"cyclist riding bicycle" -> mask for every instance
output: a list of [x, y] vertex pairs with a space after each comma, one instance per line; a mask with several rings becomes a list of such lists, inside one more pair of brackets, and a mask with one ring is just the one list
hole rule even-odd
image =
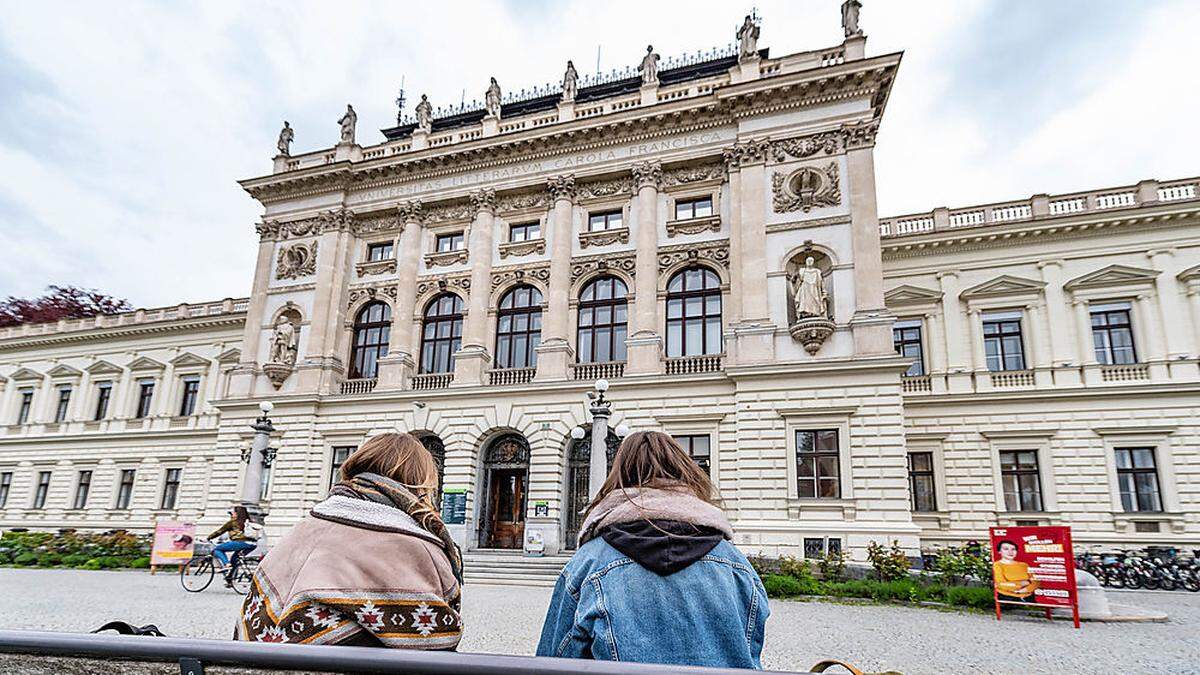
[[231, 552], [235, 561], [243, 554], [257, 547], [257, 536], [252, 530], [261, 529], [257, 524], [250, 522], [248, 512], [244, 506], [235, 506], [229, 511], [230, 519], [218, 529], [208, 536], [207, 540], [212, 541], [224, 534], [228, 537], [227, 541], [217, 544], [213, 550], [213, 556], [222, 563], [225, 568], [223, 575], [227, 587], [232, 587], [232, 573], [235, 567], [226, 554]]

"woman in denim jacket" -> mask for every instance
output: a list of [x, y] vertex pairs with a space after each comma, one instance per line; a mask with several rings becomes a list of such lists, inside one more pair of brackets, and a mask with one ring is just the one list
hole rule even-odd
[[731, 542], [732, 528], [716, 504], [710, 479], [670, 436], [658, 432], [636, 432], [625, 439], [616, 454], [610, 474], [586, 512], [577, 551], [558, 578], [536, 654], [543, 656], [722, 667], [761, 668], [760, 657], [769, 607], [763, 584], [743, 554]]

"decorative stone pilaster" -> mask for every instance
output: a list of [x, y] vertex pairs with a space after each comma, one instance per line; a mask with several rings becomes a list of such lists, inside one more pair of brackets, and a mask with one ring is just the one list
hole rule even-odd
[[379, 370], [377, 390], [392, 390], [405, 389], [415, 371], [415, 342], [413, 338], [416, 292], [416, 279], [419, 266], [424, 213], [421, 201], [411, 201], [400, 204], [397, 210], [402, 229], [399, 247], [398, 270], [398, 293], [392, 317], [389, 353], [379, 360]]
[[546, 186], [554, 200], [549, 221], [549, 236], [551, 248], [548, 294], [546, 298], [547, 307], [542, 340], [536, 349], [538, 362], [535, 380], [542, 381], [563, 380], [569, 378], [569, 369], [574, 357], [569, 338], [569, 321], [573, 208], [576, 189], [573, 174], [550, 178]]
[[[733, 260], [732, 291], [736, 321], [731, 321], [727, 342], [732, 342], [734, 359], [738, 364], [770, 363], [775, 359], [775, 325], [770, 316], [767, 272], [766, 227], [766, 208], [767, 178], [765, 163], [771, 152], [771, 143], [765, 140], [753, 140], [738, 143], [722, 152], [730, 174], [732, 214], [730, 250]], [[816, 332], [797, 333], [797, 338], [807, 345], [817, 346], [829, 336], [822, 325]]]
[[477, 386], [484, 384], [491, 357], [486, 345], [489, 293], [491, 278], [496, 196], [493, 189], [484, 189], [470, 194], [471, 204], [476, 213], [470, 232], [469, 256], [472, 263], [470, 278], [471, 291], [468, 298], [468, 311], [465, 320], [462, 348], [455, 355], [455, 373], [453, 385], [458, 387]]
[[635, 307], [633, 329], [627, 341], [628, 362], [626, 372], [630, 374], [660, 373], [662, 369], [662, 338], [660, 333], [657, 300], [657, 292], [658, 190], [662, 175], [661, 165], [657, 162], [641, 162], [632, 166], [636, 197], [635, 201], [637, 222], [635, 261], [636, 265], [635, 284]]
[[245, 398], [253, 395], [255, 375], [258, 367], [257, 360], [271, 271], [275, 244], [272, 234], [273, 228], [266, 223], [261, 223], [256, 226], [260, 239], [253, 282], [243, 332], [240, 362], [231, 374], [229, 386], [229, 396], [236, 398]]
[[1174, 249], [1155, 249], [1147, 253], [1155, 269], [1163, 272], [1155, 277], [1156, 293], [1159, 313], [1163, 317], [1174, 317], [1164, 324], [1166, 353], [1167, 357], [1172, 361], [1187, 358], [1193, 353], [1192, 341], [1185, 321], [1176, 319], [1186, 316], [1180, 300], [1176, 277], [1177, 272]]
[[[341, 357], [341, 342], [348, 343], [345, 333], [347, 307], [343, 303], [351, 270], [343, 264], [322, 263], [318, 258], [316, 272], [310, 328], [303, 357], [297, 361], [297, 392], [327, 394], [332, 392], [337, 382], [345, 377]], [[320, 213], [318, 220], [320, 236], [319, 255], [333, 261], [345, 261], [349, 248], [354, 216], [348, 209]]]
[[871, 121], [845, 125], [842, 129], [846, 154], [848, 191], [851, 214], [851, 235], [854, 269], [855, 313], [850, 322], [853, 333], [856, 355], [882, 355], [894, 353], [891, 325], [894, 318], [886, 308], [883, 295], [882, 264], [873, 157], [873, 147], [879, 122]]

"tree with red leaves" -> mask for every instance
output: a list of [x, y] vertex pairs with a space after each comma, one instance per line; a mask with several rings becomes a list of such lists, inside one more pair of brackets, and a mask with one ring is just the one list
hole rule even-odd
[[93, 289], [83, 289], [73, 286], [58, 286], [50, 285], [46, 294], [38, 298], [29, 299], [10, 296], [0, 303], [0, 328], [28, 323], [42, 323], [68, 319], [91, 317], [102, 314], [112, 314], [133, 309], [127, 300], [117, 298]]

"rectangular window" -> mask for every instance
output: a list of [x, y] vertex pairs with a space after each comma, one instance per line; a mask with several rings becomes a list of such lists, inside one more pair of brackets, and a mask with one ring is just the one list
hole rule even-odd
[[522, 242], [541, 238], [540, 227], [540, 222], [531, 222], [527, 223], [510, 225], [509, 242]]
[[1162, 510], [1154, 448], [1150, 447], [1115, 448], [1118, 484], [1123, 510], [1127, 512], [1158, 512]]
[[356, 450], [356, 446], [338, 446], [332, 448], [330, 478], [330, 488], [340, 480], [339, 472], [342, 465], [349, 456]]
[[984, 345], [988, 370], [993, 372], [1025, 370], [1021, 321], [1020, 314], [1006, 313], [1002, 315], [984, 315], [983, 322]]
[[25, 389], [20, 391], [21, 399], [16, 424], [26, 424], [29, 420], [34, 394], [33, 389]]
[[160, 509], [169, 510], [174, 509], [175, 507], [181, 480], [181, 468], [166, 468], [160, 504]]
[[102, 420], [106, 418], [111, 397], [113, 386], [112, 382], [102, 382], [97, 385], [97, 402], [93, 420]]
[[5, 508], [10, 491], [12, 479], [12, 472], [4, 472], [0, 474], [0, 508]]
[[462, 250], [464, 247], [464, 232], [453, 232], [455, 233], [439, 234], [436, 238], [436, 248], [437, 252], [445, 252]]
[[708, 217], [713, 215], [713, 201], [711, 196], [676, 201], [675, 206], [675, 219], [679, 220]]
[[913, 512], [932, 512], [937, 510], [935, 486], [935, 478], [932, 452], [909, 452], [908, 457], [908, 465], [909, 485]]
[[599, 212], [589, 214], [588, 230], [592, 232], [616, 229], [623, 227], [623, 218], [621, 209], [611, 211]]
[[711, 452], [710, 436], [706, 434], [693, 435], [678, 435], [673, 437], [680, 445], [707, 475], [711, 476], [710, 464]]
[[270, 465], [272, 466], [265, 467], [262, 473], [262, 479], [260, 485], [260, 494], [259, 499], [265, 501], [268, 497], [268, 493], [273, 472], [274, 464]]
[[1132, 364], [1137, 362], [1132, 332], [1130, 308], [1127, 303], [1091, 307], [1090, 313], [1095, 354], [1099, 363], [1109, 365]]
[[1037, 451], [1032, 450], [1000, 451], [1001, 474], [1006, 510], [1014, 512], [1031, 512], [1043, 510], [1038, 455]]
[[135, 477], [135, 469], [123, 469], [120, 473], [120, 478], [115, 505], [115, 509], [129, 509], [130, 507]]
[[138, 418], [143, 418], [148, 417], [151, 413], [151, 406], [153, 399], [155, 384], [153, 380], [143, 380], [139, 382], [139, 393], [136, 416]]
[[80, 470], [78, 476], [76, 490], [73, 504], [73, 508], [77, 510], [85, 509], [90, 490], [90, 486], [93, 472], [90, 470]]
[[838, 432], [835, 428], [822, 430], [796, 430], [795, 435], [796, 450], [797, 494], [801, 498], [839, 499], [841, 495], [840, 486], [840, 469]]
[[394, 250], [392, 241], [391, 242], [368, 244], [368, 261], [381, 261], [390, 259], [394, 257]]
[[200, 381], [198, 377], [189, 377], [183, 379], [183, 390], [179, 414], [181, 416], [189, 416], [194, 414], [198, 397]]
[[55, 421], [60, 423], [66, 421], [69, 407], [72, 390], [70, 386], [61, 386], [59, 389], [59, 397], [55, 417]]
[[923, 352], [921, 323], [918, 319], [914, 321], [899, 321], [894, 324], [893, 331], [893, 341], [896, 352], [901, 355], [913, 359], [913, 363], [905, 374], [909, 376], [917, 376], [925, 374], [923, 359]]
[[36, 509], [40, 509], [44, 508], [46, 501], [51, 478], [51, 471], [43, 471], [38, 473], [38, 480], [34, 498], [32, 508]]

